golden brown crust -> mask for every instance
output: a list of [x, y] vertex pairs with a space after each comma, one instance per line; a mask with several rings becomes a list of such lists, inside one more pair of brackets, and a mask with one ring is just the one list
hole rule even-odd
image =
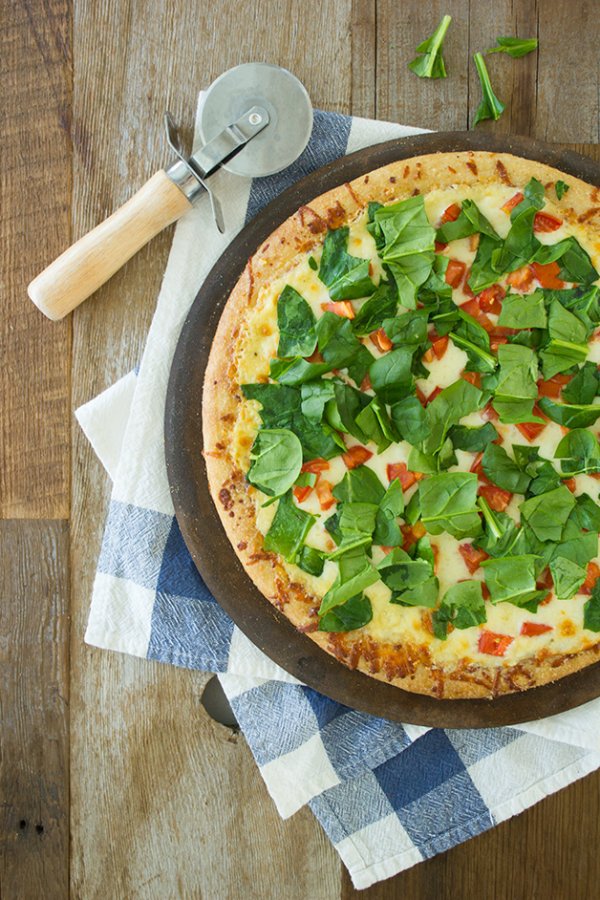
[[[459, 662], [452, 670], [434, 667], [424, 646], [376, 643], [361, 631], [332, 635], [315, 630], [319, 599], [309, 595], [301, 585], [294, 584], [276, 555], [263, 551], [263, 539], [255, 524], [255, 506], [252, 491], [229, 452], [237, 408], [242, 398], [236, 375], [235, 349], [241, 324], [261, 291], [271, 280], [293, 266], [300, 257], [322, 241], [327, 230], [353, 220], [371, 200], [388, 203], [435, 189], [499, 182], [522, 186], [533, 176], [545, 184], [547, 195], [568, 222], [583, 224], [596, 237], [600, 237], [600, 192], [596, 188], [543, 164], [507, 154], [468, 151], [457, 153], [438, 153], [398, 161], [329, 191], [297, 211], [267, 238], [248, 262], [225, 307], [217, 329], [206, 372], [203, 399], [203, 427], [206, 462], [211, 494], [233, 548], [257, 587], [301, 631], [344, 664], [376, 678], [414, 692], [445, 698], [490, 698], [554, 681], [599, 660], [600, 644], [570, 655], [542, 654], [512, 666], [484, 666]], [[567, 180], [570, 190], [558, 201], [552, 188], [558, 179]]]

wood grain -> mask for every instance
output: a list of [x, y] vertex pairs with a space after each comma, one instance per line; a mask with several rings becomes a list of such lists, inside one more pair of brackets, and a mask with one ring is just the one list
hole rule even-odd
[[0, 518], [65, 518], [69, 511], [69, 475], [70, 417], [69, 412], [70, 324], [52, 326], [27, 299], [26, 283], [70, 243], [71, 144], [69, 139], [71, 91], [70, 0], [48, 0], [44, 3], [23, 1], [4, 4], [0, 39], [0, 68], [3, 133], [2, 140], [0, 251], [2, 258], [2, 315], [0, 319], [0, 496]]
[[68, 725], [69, 686], [68, 681], [68, 570], [69, 552], [67, 523], [48, 521], [2, 521], [0, 525], [0, 631], [1, 639], [0, 697], [2, 746], [0, 764], [0, 896], [22, 900], [65, 897], [68, 887], [69, 820], [68, 814], [69, 774]]

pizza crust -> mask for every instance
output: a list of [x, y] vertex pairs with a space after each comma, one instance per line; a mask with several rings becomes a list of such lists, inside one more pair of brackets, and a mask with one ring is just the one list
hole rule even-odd
[[250, 486], [229, 452], [237, 408], [243, 400], [237, 378], [235, 348], [246, 316], [264, 287], [291, 268], [302, 256], [321, 243], [327, 230], [353, 221], [371, 201], [388, 203], [431, 190], [498, 183], [521, 186], [534, 176], [550, 191], [557, 180], [568, 178], [569, 190], [559, 202], [552, 191], [552, 202], [567, 222], [586, 226], [586, 231], [600, 241], [600, 190], [544, 164], [503, 153], [472, 151], [425, 155], [395, 162], [340, 186], [316, 198], [280, 225], [250, 258], [225, 307], [216, 332], [206, 371], [202, 403], [204, 452], [211, 495], [229, 539], [245, 569], [259, 590], [302, 632], [345, 665], [403, 689], [440, 698], [491, 698], [555, 681], [600, 659], [600, 642], [571, 655], [551, 654], [546, 650], [516, 665], [458, 665], [451, 669], [434, 667], [425, 646], [374, 642], [363, 630], [335, 635], [316, 631], [319, 598], [310, 595], [302, 585], [294, 583], [276, 555], [263, 550], [263, 537], [255, 525], [255, 489]]

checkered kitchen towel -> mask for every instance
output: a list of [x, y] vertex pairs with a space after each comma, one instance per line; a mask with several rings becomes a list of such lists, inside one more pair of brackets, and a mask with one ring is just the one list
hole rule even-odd
[[113, 490], [94, 589], [86, 640], [93, 645], [187, 667], [217, 672], [279, 812], [287, 817], [308, 802], [347, 866], [356, 887], [363, 888], [447, 849], [487, 829], [600, 766], [600, 700], [562, 715], [526, 726], [479, 731], [435, 730], [393, 723], [349, 709], [300, 684], [264, 656], [240, 632], [210, 595], [185, 548], [173, 511], [165, 469], [163, 438], [164, 402], [171, 359], [184, 319], [204, 277], [230, 240], [253, 215], [291, 183], [320, 166], [361, 147], [422, 130], [317, 111], [311, 141], [299, 160], [282, 174], [254, 181], [219, 172], [211, 179], [223, 203], [229, 233], [220, 236], [212, 224], [206, 197], [179, 222], [140, 369], [76, 412], [80, 422], [113, 480]]

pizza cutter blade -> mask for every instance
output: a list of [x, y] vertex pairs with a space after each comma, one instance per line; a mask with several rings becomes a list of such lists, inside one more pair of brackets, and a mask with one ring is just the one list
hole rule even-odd
[[284, 170], [299, 156], [309, 141], [313, 119], [311, 102], [304, 86], [287, 69], [264, 63], [247, 63], [228, 70], [207, 89], [200, 115], [199, 128], [202, 145], [189, 156], [184, 150], [179, 132], [170, 114], [165, 115], [167, 141], [177, 159], [167, 170], [160, 170], [123, 206], [67, 250], [29, 284], [28, 295], [43, 313], [54, 320], [63, 318], [102, 285], [154, 236], [190, 209], [194, 201], [205, 191], [209, 194], [214, 220], [219, 230], [224, 232], [225, 226], [219, 201], [210, 184], [210, 176], [220, 167], [237, 176], [262, 177]]

